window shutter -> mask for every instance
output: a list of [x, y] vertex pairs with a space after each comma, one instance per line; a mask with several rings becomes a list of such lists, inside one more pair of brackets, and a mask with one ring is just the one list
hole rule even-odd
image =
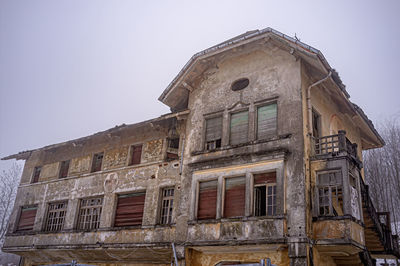
[[234, 178], [230, 178], [226, 179], [225, 184], [225, 188], [224, 209], [224, 217], [233, 217], [244, 216], [245, 206], [245, 177], [236, 177]]
[[222, 138], [222, 116], [218, 116], [218, 117], [211, 118], [206, 120], [206, 142], [209, 141], [217, 140]]
[[276, 172], [271, 172], [269, 173], [255, 174], [254, 177], [254, 185], [269, 183], [276, 183]]
[[136, 193], [118, 196], [118, 199], [116, 211], [114, 226], [118, 227], [123, 226], [141, 225], [142, 223], [145, 199], [145, 191], [140, 193]]
[[214, 181], [200, 182], [199, 187], [198, 211], [197, 217], [199, 220], [204, 219], [215, 219], [216, 217], [216, 213], [217, 191], [217, 180], [212, 180]]
[[20, 231], [33, 230], [37, 209], [36, 205], [35, 207], [23, 207], [21, 210], [21, 212], [17, 228], [17, 231]]
[[70, 163], [70, 160], [66, 160], [68, 161], [62, 161], [61, 164], [60, 169], [59, 178], [64, 178], [68, 176], [68, 172]]
[[266, 138], [272, 136], [276, 134], [277, 125], [277, 105], [275, 102], [274, 104], [270, 104], [265, 106], [259, 107], [257, 110], [257, 138], [260, 139]]
[[94, 172], [101, 171], [103, 157], [104, 153], [102, 152], [103, 153], [94, 154], [93, 159], [92, 167], [92, 171], [90, 172]]
[[131, 160], [130, 165], [140, 164], [141, 162], [142, 145], [136, 145], [131, 147]]
[[248, 111], [244, 111], [244, 112], [235, 113], [231, 115], [230, 132], [230, 144], [235, 145], [235, 144], [244, 143], [248, 141]]

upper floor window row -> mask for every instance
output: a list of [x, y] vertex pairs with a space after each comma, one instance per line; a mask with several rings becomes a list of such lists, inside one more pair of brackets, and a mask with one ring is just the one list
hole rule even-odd
[[[250, 116], [249, 110], [244, 110], [239, 112], [229, 113], [229, 122], [226, 121], [229, 125], [228, 129], [230, 134], [224, 134], [224, 120], [222, 115], [206, 118], [205, 123], [205, 150], [213, 150], [221, 147], [225, 143], [231, 145], [236, 145], [257, 139], [258, 140], [270, 138], [277, 134], [277, 102], [257, 106], [253, 116]], [[255, 139], [249, 139], [249, 129], [254, 125], [255, 129]], [[229, 141], [223, 141], [223, 136], [229, 136]]]

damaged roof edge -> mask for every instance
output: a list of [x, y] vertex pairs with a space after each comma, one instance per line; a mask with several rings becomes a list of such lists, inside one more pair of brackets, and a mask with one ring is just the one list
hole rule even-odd
[[129, 127], [137, 127], [159, 121], [166, 120], [180, 116], [184, 116], [190, 112], [189, 110], [183, 110], [185, 111], [175, 112], [164, 114], [156, 118], [129, 125], [124, 124], [118, 125], [112, 128], [92, 134], [92, 135], [87, 136], [71, 140], [55, 144], [53, 144], [40, 148], [24, 151], [11, 155], [1, 158], [1, 160], [9, 160], [11, 159], [24, 160], [28, 159], [32, 152], [40, 150], [44, 150], [58, 147], [76, 142], [84, 141], [92, 137], [104, 134], [110, 133]]
[[266, 33], [271, 33], [288, 41], [297, 45], [307, 51], [316, 55], [326, 68], [328, 72], [331, 71], [335, 74], [334, 79], [335, 82], [343, 92], [348, 99], [350, 96], [346, 90], [345, 87], [336, 71], [331, 67], [327, 61], [322, 53], [317, 49], [300, 41], [282, 33], [269, 27], [261, 30], [250, 31], [246, 33], [222, 43], [211, 47], [197, 53], [193, 55], [190, 59], [184, 66], [159, 97], [158, 100], [163, 102], [173, 87], [189, 68], [193, 63], [199, 57], [207, 54], [238, 43], [243, 41], [249, 39], [259, 36]]
[[356, 111], [363, 119], [371, 130], [377, 137], [380, 142], [381, 142], [382, 146], [386, 145], [386, 143], [379, 133], [375, 128], [372, 121], [371, 121], [360, 107], [354, 103], [351, 103]]

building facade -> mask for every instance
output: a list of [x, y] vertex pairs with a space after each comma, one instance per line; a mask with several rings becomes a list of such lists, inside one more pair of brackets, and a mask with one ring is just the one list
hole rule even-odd
[[377, 213], [369, 197], [362, 170], [362, 150], [383, 147], [384, 142], [360, 108], [352, 103], [337, 73], [318, 50], [274, 30], [267, 28], [246, 33], [194, 55], [158, 99], [170, 107], [172, 112], [155, 119], [131, 125], [122, 125], [94, 135], [12, 155], [2, 159], [20, 159], [26, 161], [3, 250], [23, 256], [25, 265], [68, 263], [73, 260], [88, 264], [170, 265], [175, 255], [181, 265], [229, 265], [258, 262], [269, 257], [274, 265], [374, 265], [374, 257], [400, 258], [397, 236], [392, 235], [389, 223], [382, 223], [384, 217], [389, 221], [390, 213]]

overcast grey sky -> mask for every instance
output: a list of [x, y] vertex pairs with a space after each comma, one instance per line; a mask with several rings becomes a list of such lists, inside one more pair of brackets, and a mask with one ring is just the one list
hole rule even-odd
[[[156, 117], [170, 110], [156, 99], [194, 53], [250, 30], [271, 27], [290, 36], [296, 35], [302, 41], [322, 51], [332, 67], [338, 71], [351, 96], [351, 100], [359, 105], [374, 122], [400, 114], [399, 72], [400, 54], [400, 1], [190, 1], [160, 1], [42, 0], [0, 0], [0, 158], [15, 153], [81, 137], [124, 123], [129, 124]], [[0, 161], [0, 170], [8, 167], [10, 162]]]

